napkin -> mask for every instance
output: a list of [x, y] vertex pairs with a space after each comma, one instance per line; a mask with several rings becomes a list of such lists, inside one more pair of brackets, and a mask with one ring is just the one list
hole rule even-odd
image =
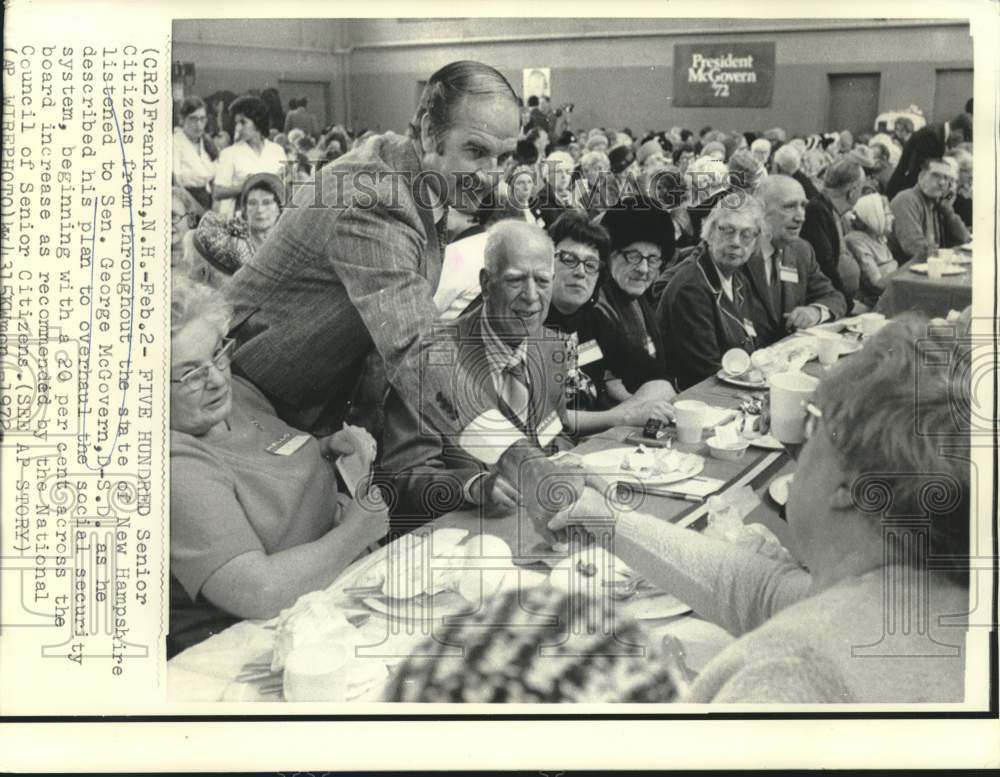
[[706, 428], [720, 426], [729, 422], [736, 418], [739, 412], [737, 409], [720, 407], [710, 405], [706, 405], [703, 421], [703, 426]]

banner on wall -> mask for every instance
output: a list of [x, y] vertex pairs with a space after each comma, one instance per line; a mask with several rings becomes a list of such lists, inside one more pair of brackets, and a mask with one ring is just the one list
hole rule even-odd
[[531, 96], [546, 97], [551, 97], [551, 77], [550, 68], [525, 68], [523, 71], [523, 92], [522, 96], [525, 101]]
[[674, 44], [674, 90], [673, 105], [680, 107], [770, 107], [772, 98], [775, 68], [775, 42]]

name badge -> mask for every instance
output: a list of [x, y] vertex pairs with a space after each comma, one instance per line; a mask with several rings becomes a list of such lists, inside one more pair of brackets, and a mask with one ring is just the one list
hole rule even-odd
[[554, 411], [545, 418], [540, 426], [538, 437], [540, 446], [545, 447], [562, 431], [563, 426], [557, 412]]
[[600, 360], [603, 358], [603, 353], [596, 340], [591, 340], [579, 346], [578, 353], [578, 366], [582, 367]]
[[757, 338], [757, 333], [755, 327], [752, 321], [744, 317], [743, 322], [743, 327], [747, 335], [752, 338]]
[[651, 337], [647, 335], [645, 343], [645, 348], [649, 356], [654, 357], [656, 356], [656, 351], [654, 343]]
[[294, 435], [287, 433], [266, 447], [267, 452], [275, 455], [284, 456], [290, 456], [298, 450], [310, 440], [311, 436], [307, 434], [302, 434]]
[[798, 274], [796, 268], [791, 268], [780, 266], [779, 269], [779, 274], [781, 282], [793, 283], [798, 284]]

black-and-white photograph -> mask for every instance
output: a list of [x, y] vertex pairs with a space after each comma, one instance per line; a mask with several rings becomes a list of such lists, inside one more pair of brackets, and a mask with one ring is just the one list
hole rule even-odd
[[978, 412], [973, 279], [973, 231], [992, 229], [994, 200], [973, 207], [973, 39], [968, 19], [460, 18], [175, 19], [172, 29], [169, 622], [166, 668], [172, 702], [646, 703], [668, 717], [674, 704], [770, 704], [792, 709], [986, 705], [986, 651], [969, 652], [979, 578], [971, 562], [994, 517], [977, 511], [970, 447], [996, 429]]

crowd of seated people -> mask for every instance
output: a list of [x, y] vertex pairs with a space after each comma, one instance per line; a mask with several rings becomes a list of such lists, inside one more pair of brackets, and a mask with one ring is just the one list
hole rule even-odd
[[[276, 93], [187, 97], [177, 105], [172, 198], [171, 461], [171, 637], [174, 653], [243, 618], [269, 618], [309, 591], [326, 587], [372, 544], [454, 510], [510, 511], [529, 498], [504, 467], [511, 450], [557, 454], [598, 431], [672, 418], [674, 396], [718, 372], [727, 349], [764, 349], [792, 333], [874, 307], [890, 273], [906, 262], [971, 239], [971, 124], [966, 116], [909, 136], [795, 135], [777, 127], [764, 131], [570, 129], [571, 111], [554, 118], [550, 103], [520, 104], [502, 74], [468, 61], [447, 66], [433, 76], [407, 135], [322, 126], [304, 97], [291, 100], [285, 113]], [[531, 516], [542, 536], [597, 514], [618, 523], [628, 561], [652, 579], [679, 581], [695, 610], [743, 638], [697, 682], [692, 699], [856, 701], [900, 698], [954, 698], [955, 668], [944, 663], [923, 691], [905, 677], [910, 664], [847, 667], [806, 639], [846, 612], [874, 620], [883, 566], [877, 522], [843, 497], [850, 481], [889, 465], [960, 476], [933, 453], [877, 437], [876, 428], [909, 429], [917, 345], [927, 321], [902, 318], [821, 384], [812, 432], [788, 510], [801, 559], [810, 568], [777, 568], [640, 514], [612, 515], [590, 489], [577, 489], [577, 507], [554, 518]], [[324, 175], [389, 166], [414, 172], [432, 168], [447, 188], [387, 206], [378, 190], [373, 208], [347, 207], [328, 218], [321, 208], [296, 208], [296, 190]], [[465, 699], [480, 693], [457, 663], [409, 662], [392, 692], [400, 699], [414, 699], [406, 674], [438, 675], [446, 687], [424, 698]], [[355, 455], [375, 479], [350, 494], [333, 461]], [[966, 580], [947, 571], [931, 578], [943, 605], [956, 607]], [[935, 551], [952, 556], [969, 543], [939, 515]], [[469, 205], [453, 181], [477, 170], [485, 193]], [[649, 690], [646, 676], [624, 698], [670, 700], [674, 689]], [[947, 404], [948, 378], [934, 375], [938, 411]], [[470, 430], [484, 419], [492, 432], [470, 444]], [[916, 500], [915, 486], [902, 484], [903, 500]], [[783, 646], [762, 664], [766, 646]], [[356, 413], [374, 406], [371, 423]]]

